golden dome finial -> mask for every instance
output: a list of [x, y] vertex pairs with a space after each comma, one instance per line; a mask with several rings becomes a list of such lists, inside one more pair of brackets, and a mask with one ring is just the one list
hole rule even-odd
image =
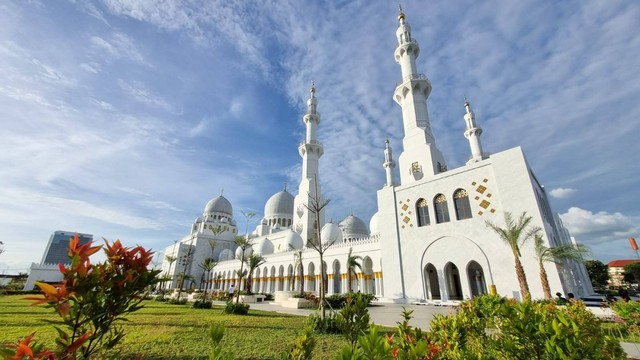
[[405, 19], [405, 15], [402, 8], [401, 4], [399, 2], [399, 13], [398, 20], [400, 21], [404, 21]]
[[313, 79], [312, 82], [310, 92], [311, 94], [315, 94], [315, 82]]

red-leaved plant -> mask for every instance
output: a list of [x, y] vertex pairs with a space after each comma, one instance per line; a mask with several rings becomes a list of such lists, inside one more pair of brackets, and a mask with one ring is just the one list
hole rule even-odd
[[25, 298], [35, 301], [33, 305], [46, 303], [48, 307], [53, 308], [61, 318], [55, 327], [58, 333], [55, 351], [43, 349], [38, 343], [31, 344], [34, 334], [0, 349], [0, 354], [6, 359], [88, 359], [116, 345], [124, 335], [122, 328], [116, 322], [124, 320], [124, 316], [141, 308], [141, 303], [147, 290], [158, 282], [157, 276], [161, 271], [147, 269], [154, 253], [139, 246], [132, 248], [123, 247], [119, 239], [111, 244], [105, 239], [107, 261], [103, 263], [91, 264], [90, 257], [104, 247], [92, 246], [92, 242], [80, 245], [77, 233], [70, 241], [69, 250], [70, 266], [58, 265], [64, 278], [57, 286], [36, 281], [37, 286], [42, 290], [44, 297]]

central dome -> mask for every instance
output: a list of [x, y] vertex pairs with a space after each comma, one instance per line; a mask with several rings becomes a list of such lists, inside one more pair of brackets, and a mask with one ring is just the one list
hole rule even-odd
[[343, 230], [344, 235], [349, 236], [369, 236], [369, 230], [365, 223], [359, 218], [351, 214], [344, 219], [339, 223], [339, 227]]
[[233, 215], [233, 211], [231, 203], [224, 196], [220, 195], [219, 197], [213, 199], [208, 202], [205, 208], [204, 213], [223, 213], [229, 215]]
[[265, 218], [269, 218], [275, 216], [286, 216], [290, 217], [293, 215], [294, 205], [294, 196], [285, 190], [284, 190], [277, 193], [270, 197], [265, 206], [264, 210]]

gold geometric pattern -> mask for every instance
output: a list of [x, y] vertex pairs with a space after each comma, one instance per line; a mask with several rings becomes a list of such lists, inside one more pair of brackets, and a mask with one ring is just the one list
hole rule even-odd
[[403, 219], [403, 220], [405, 223], [409, 223], [411, 219], [407, 216], [406, 215]]
[[[488, 186], [489, 178], [483, 178], [480, 185], [475, 181], [472, 182], [471, 185], [476, 187], [475, 190], [479, 195], [474, 196], [474, 198], [477, 202], [478, 206], [491, 212], [494, 213], [498, 210], [490, 206], [492, 205], [489, 200], [494, 195], [489, 191]], [[481, 217], [485, 212], [481, 210], [477, 212]]]
[[402, 210], [406, 211], [409, 207], [407, 204], [405, 204], [401, 207], [402, 209]]

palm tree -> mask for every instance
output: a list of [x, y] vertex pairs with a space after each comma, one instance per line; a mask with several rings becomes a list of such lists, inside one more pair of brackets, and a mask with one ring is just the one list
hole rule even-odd
[[170, 264], [169, 269], [166, 275], [171, 277], [167, 280], [173, 280], [173, 276], [171, 273], [171, 267], [173, 263], [177, 260], [177, 256], [167, 255], [166, 254], [165, 259]]
[[540, 269], [540, 278], [545, 298], [547, 299], [551, 299], [551, 293], [547, 274], [544, 266], [544, 262], [550, 262], [559, 263], [566, 260], [575, 261], [582, 261], [585, 255], [590, 253], [589, 249], [585, 245], [579, 244], [564, 244], [553, 247], [547, 247], [541, 235], [537, 234], [534, 236], [535, 246], [535, 256], [538, 261]]
[[531, 300], [531, 297], [525, 273], [520, 260], [521, 255], [520, 248], [530, 239], [540, 232], [541, 228], [534, 226], [530, 226], [532, 220], [532, 216], [528, 216], [524, 211], [516, 221], [510, 212], [504, 212], [505, 227], [503, 228], [487, 220], [485, 225], [497, 233], [502, 240], [509, 246], [513, 253], [515, 264], [515, 269], [521, 292], [525, 301]]
[[246, 261], [248, 269], [248, 274], [246, 286], [248, 295], [252, 293], [252, 288], [253, 274], [255, 269], [266, 262], [265, 258], [257, 254], [253, 254], [247, 258]]
[[252, 246], [252, 241], [247, 236], [246, 238], [241, 236], [236, 236], [235, 241], [236, 245], [241, 249], [241, 253], [238, 258], [241, 262], [240, 269], [236, 271], [237, 276], [238, 274], [238, 279], [236, 287], [236, 303], [240, 302], [239, 301], [239, 295], [243, 277], [246, 275], [246, 271], [244, 269], [244, 264], [247, 258], [245, 256], [246, 250]]
[[347, 266], [348, 279], [347, 288], [347, 292], [350, 293], [352, 292], [352, 281], [353, 277], [357, 277], [356, 268], [362, 271], [362, 264], [358, 261], [362, 261], [362, 256], [352, 255], [353, 248], [350, 248], [348, 255], [346, 266]]
[[[199, 264], [199, 267], [205, 271], [206, 275], [206, 279], [210, 279], [210, 274], [217, 264], [217, 262], [212, 258], [207, 258]], [[205, 280], [205, 283], [203, 298], [203, 301], [206, 301], [207, 293], [207, 288], [208, 286]]]

